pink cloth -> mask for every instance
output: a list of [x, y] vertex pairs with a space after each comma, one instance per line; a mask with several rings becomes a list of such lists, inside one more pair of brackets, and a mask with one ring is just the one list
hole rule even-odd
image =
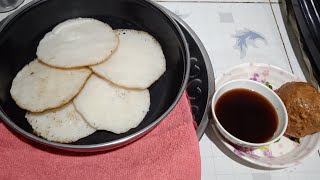
[[94, 153], [80, 153], [68, 152], [40, 145], [27, 140], [6, 127], [0, 120], [0, 179], [47, 179], [132, 179], [162, 179], [181, 179], [185, 180], [192, 179], [200, 179], [201, 169], [199, 146], [188, 101], [185, 94], [175, 108], [158, 126], [149, 133], [140, 139], [126, 146], [113, 151]]

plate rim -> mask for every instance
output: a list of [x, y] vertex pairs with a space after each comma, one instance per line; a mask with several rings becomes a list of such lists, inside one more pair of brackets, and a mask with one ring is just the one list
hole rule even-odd
[[[212, 128], [219, 140], [228, 150], [232, 152], [232, 154], [239, 158], [240, 158], [245, 161], [265, 168], [272, 169], [281, 169], [290, 167], [301, 163], [301, 162], [309, 157], [319, 150], [320, 144], [320, 132], [314, 134], [311, 136], [317, 136], [316, 138], [318, 139], [317, 143], [302, 157], [297, 161], [292, 162], [288, 163], [276, 164], [272, 164], [263, 162], [256, 159], [245, 156], [240, 156], [233, 151], [234, 147], [226, 141], [224, 137], [220, 134], [214, 124], [211, 124], [210, 128]], [[218, 77], [215, 82], [217, 86], [222, 80], [223, 80], [225, 75], [235, 70], [251, 66], [260, 67], [268, 67], [269, 69], [273, 69], [282, 72], [287, 76], [287, 75], [293, 77], [291, 78], [300, 79], [292, 73], [271, 64], [263, 63], [256, 63], [250, 62], [248, 63], [243, 63], [230, 68], [222, 72]]]

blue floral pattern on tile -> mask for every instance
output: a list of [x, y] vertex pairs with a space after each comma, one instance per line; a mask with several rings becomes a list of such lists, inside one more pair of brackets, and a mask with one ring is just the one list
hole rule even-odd
[[244, 58], [246, 55], [247, 50], [250, 44], [253, 47], [257, 48], [256, 44], [254, 43], [258, 40], [259, 40], [263, 41], [266, 45], [267, 44], [267, 40], [264, 37], [264, 36], [259, 33], [252, 30], [246, 29], [245, 27], [245, 29], [241, 31], [237, 31], [235, 36], [234, 34], [234, 36], [236, 39], [236, 44], [234, 47], [235, 49], [239, 49], [240, 51], [240, 58]]

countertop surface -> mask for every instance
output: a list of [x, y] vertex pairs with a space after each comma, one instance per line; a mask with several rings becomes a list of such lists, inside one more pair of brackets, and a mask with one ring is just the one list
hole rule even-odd
[[[304, 74], [291, 44], [284, 24], [283, 15], [281, 11], [281, 1], [275, 0], [215, 0], [195, 1], [187, 0], [181, 1], [177, 0], [173, 1], [158, 1], [158, 3], [167, 8], [182, 18], [195, 32], [203, 43], [210, 57], [216, 78], [220, 75], [227, 69], [233, 66], [247, 62], [268, 63], [293, 73], [301, 79], [305, 79]], [[200, 141], [201, 163], [202, 162], [202, 180], [290, 180], [320, 180], [320, 152], [315, 152], [300, 164], [289, 168], [277, 170], [262, 170], [253, 166], [247, 166], [245, 162], [237, 161], [233, 161], [232, 154], [223, 152], [212, 140], [210, 129], [207, 128], [206, 132]], [[239, 34], [245, 32], [253, 32], [259, 35], [261, 38], [245, 45], [244, 47], [240, 47], [235, 37]], [[0, 13], [0, 20], [1, 20], [12, 12], [7, 13]], [[30, 2], [30, 0], [26, 0], [23, 4]]]

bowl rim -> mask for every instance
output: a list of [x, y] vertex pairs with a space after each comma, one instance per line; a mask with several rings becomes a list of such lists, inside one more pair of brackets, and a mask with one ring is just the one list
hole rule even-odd
[[[222, 131], [224, 132], [220, 132], [222, 136], [229, 136], [224, 138], [228, 139], [232, 139], [235, 142], [237, 142], [237, 145], [248, 147], [256, 148], [259, 147], [267, 146], [275, 142], [284, 135], [288, 125], [288, 116], [286, 108], [283, 102], [279, 96], [272, 90], [263, 84], [260, 83], [252, 80], [244, 79], [237, 79], [235, 80], [231, 80], [225, 83], [218, 88], [215, 92], [212, 98], [211, 105], [211, 110], [213, 118], [214, 124], [219, 127], [217, 127], [218, 131]], [[276, 136], [269, 140], [263, 143], [254, 143], [245, 141], [238, 138], [234, 136], [230, 133], [222, 126], [217, 117], [214, 109], [215, 105], [215, 99], [217, 99], [217, 95], [219, 91], [226, 86], [230, 85], [231, 84], [238, 83], [240, 82], [244, 82], [254, 84], [255, 86], [259, 86], [266, 90], [268, 93], [272, 94], [279, 103], [281, 108], [280, 112], [281, 111], [283, 111], [284, 115], [284, 125], [280, 132], [278, 136]], [[245, 89], [249, 89], [250, 88], [242, 87]], [[263, 94], [259, 92], [259, 94], [263, 95], [264, 96]]]
[[[181, 29], [176, 21], [171, 17], [167, 11], [155, 2], [151, 0], [143, 0], [147, 3], [152, 7], [158, 10], [165, 16], [178, 32], [178, 36], [181, 38], [184, 52], [183, 55], [186, 60], [184, 66], [184, 71], [183, 82], [182, 82], [178, 93], [176, 97], [172, 103], [166, 111], [159, 117], [156, 120], [139, 131], [125, 137], [115, 140], [103, 143], [84, 145], [77, 145], [52, 142], [37, 136], [24, 130], [11, 121], [11, 120], [4, 112], [0, 105], [0, 117], [3, 121], [3, 122], [9, 126], [15, 131], [27, 138], [31, 140], [51, 147], [69, 151], [84, 152], [94, 152], [106, 150], [111, 150], [125, 145], [137, 140], [146, 134], [159, 124], [175, 107], [182, 96], [184, 92], [186, 86], [188, 82], [190, 70], [190, 54], [187, 41]], [[4, 19], [4, 22], [0, 26], [0, 34], [6, 26], [14, 19], [22, 13], [36, 6], [50, 0], [35, 0], [31, 1], [15, 11]]]

